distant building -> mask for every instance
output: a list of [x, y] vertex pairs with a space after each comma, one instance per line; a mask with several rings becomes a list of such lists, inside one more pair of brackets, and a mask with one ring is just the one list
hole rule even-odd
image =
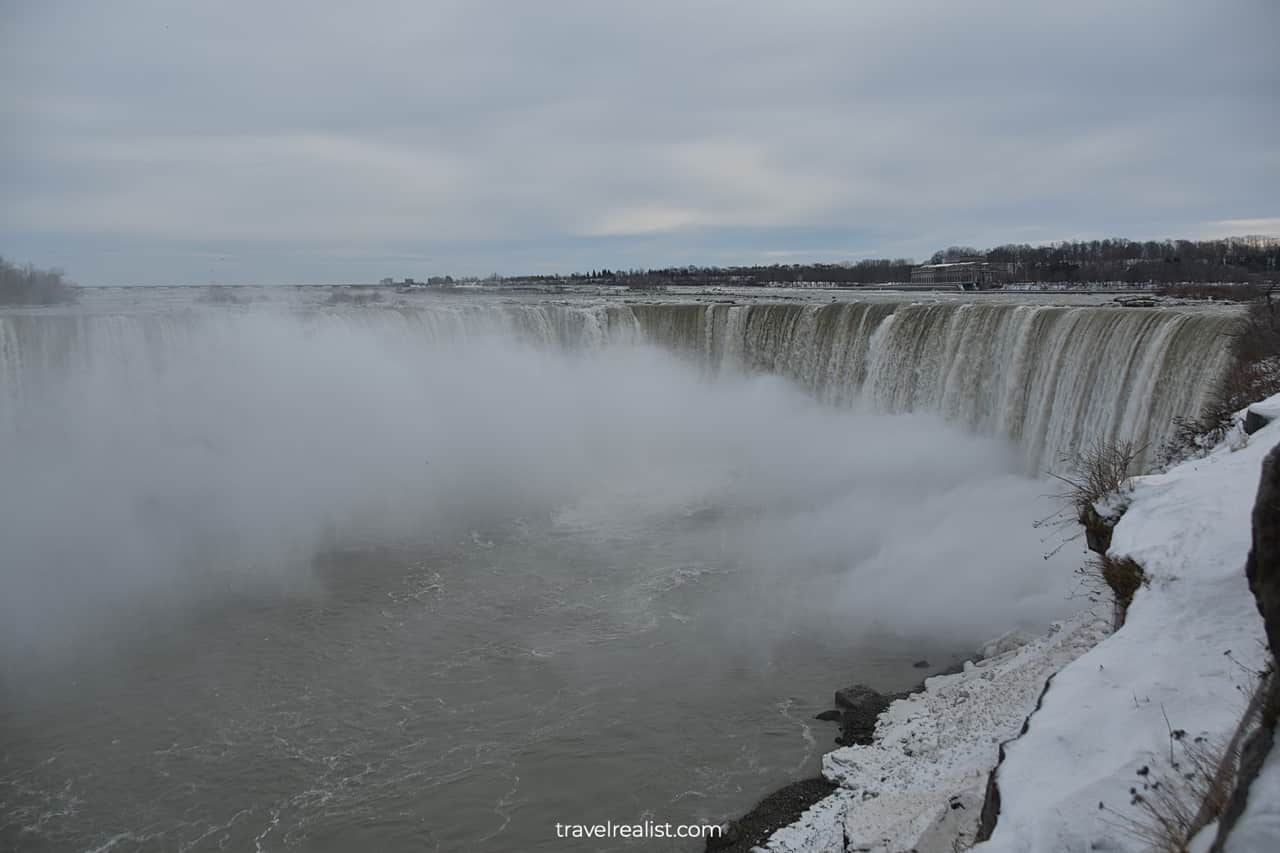
[[394, 283], [394, 279], [387, 277], [380, 280], [379, 284], [383, 286], [392, 286]]
[[418, 283], [412, 278], [406, 277], [403, 281], [403, 286], [414, 286]]
[[1226, 238], [1227, 242], [1232, 244], [1246, 247], [1254, 249], [1267, 249], [1280, 247], [1280, 237], [1269, 236], [1265, 235], [1247, 235], [1240, 237], [1234, 237]]
[[975, 259], [961, 259], [945, 263], [922, 265], [913, 268], [911, 274], [912, 284], [945, 286], [950, 285], [962, 290], [984, 290], [998, 288], [1010, 279], [1012, 265], [987, 261], [976, 257]]

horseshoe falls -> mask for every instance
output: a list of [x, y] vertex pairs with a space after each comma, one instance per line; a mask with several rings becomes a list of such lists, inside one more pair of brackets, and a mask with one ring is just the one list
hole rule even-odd
[[144, 372], [170, 360], [194, 341], [214, 351], [264, 323], [292, 325], [299, 334], [340, 342], [363, 337], [406, 351], [489, 335], [555, 349], [596, 349], [616, 344], [650, 343], [692, 359], [709, 373], [762, 372], [787, 378], [820, 401], [835, 406], [862, 405], [883, 414], [932, 413], [976, 433], [1000, 437], [1017, 448], [1029, 472], [1064, 469], [1082, 447], [1127, 440], [1143, 448], [1139, 461], [1149, 463], [1170, 435], [1176, 418], [1196, 415], [1227, 366], [1229, 338], [1238, 319], [1230, 312], [979, 302], [838, 301], [826, 304], [621, 302], [604, 299], [551, 301], [471, 298], [371, 307], [308, 307], [291, 313], [211, 308], [140, 312], [0, 314], [0, 374], [10, 413], [17, 409], [21, 385], [59, 363], [82, 371], [129, 365]]

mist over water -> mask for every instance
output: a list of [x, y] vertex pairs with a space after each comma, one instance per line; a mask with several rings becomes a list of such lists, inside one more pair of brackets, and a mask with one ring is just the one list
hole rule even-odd
[[603, 530], [712, 519], [696, 549], [733, 558], [762, 608], [753, 619], [845, 619], [868, 630], [944, 630], [957, 642], [973, 642], [1015, 621], [1041, 621], [1058, 609], [1062, 578], [1049, 569], [1027, 572], [1027, 557], [1039, 548], [1029, 522], [1046, 513], [1045, 486], [1020, 477], [1008, 449], [925, 416], [890, 417], [820, 406], [778, 378], [738, 375], [707, 378], [687, 362], [653, 348], [621, 345], [580, 352], [547, 351], [489, 335], [445, 345], [379, 336], [377, 329], [318, 327], [294, 316], [263, 314], [188, 328], [178, 344], [139, 358], [57, 373], [16, 416], [0, 449], [6, 479], [0, 514], [7, 566], [3, 620], [13, 634], [7, 648], [26, 654], [110, 624], [137, 602], [173, 607], [256, 588], [309, 595], [319, 592], [309, 560], [326, 549], [367, 542], [421, 540], [533, 518]]
[[[819, 358], [771, 326], [806, 316], [794, 311], [735, 316], [677, 307], [669, 315], [615, 306], [547, 310], [465, 303], [442, 310], [263, 307], [0, 315], [0, 537], [3, 565], [0, 749], [0, 841], [28, 849], [217, 848], [562, 850], [548, 827], [557, 820], [720, 820], [797, 775], [812, 773], [835, 731], [810, 721], [839, 684], [860, 681], [899, 690], [917, 680], [916, 658], [942, 664], [1012, 627], [1037, 628], [1071, 608], [1080, 552], [1033, 525], [1054, 511], [1051, 482], [1027, 475], [1025, 447], [923, 411], [884, 414], [883, 385], [861, 395], [851, 349]], [[1142, 351], [1141, 363], [1190, 363], [1185, 339], [1173, 358]], [[727, 322], [740, 323], [748, 347], [731, 360]], [[1110, 423], [1105, 399], [1089, 401], [1100, 423]], [[838, 362], [855, 378], [839, 386]]]

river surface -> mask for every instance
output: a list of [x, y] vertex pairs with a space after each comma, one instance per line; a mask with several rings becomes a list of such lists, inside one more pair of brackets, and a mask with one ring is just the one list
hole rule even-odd
[[813, 720], [839, 678], [902, 688], [919, 675], [909, 666], [917, 657], [945, 652], [922, 640], [845, 645], [814, 630], [773, 638], [765, 654], [757, 644], [727, 650], [715, 598], [733, 579], [728, 566], [688, 559], [666, 541], [686, 525], [674, 520], [670, 529], [608, 535], [529, 524], [482, 531], [452, 543], [380, 546], [329, 554], [317, 562], [323, 590], [300, 598], [234, 598], [180, 614], [143, 614], [125, 642], [86, 651], [32, 685], [9, 684], [3, 717], [4, 842], [19, 850], [121, 849], [493, 850], [570, 849], [555, 839], [553, 823], [720, 820], [794, 776], [813, 773], [835, 730]]

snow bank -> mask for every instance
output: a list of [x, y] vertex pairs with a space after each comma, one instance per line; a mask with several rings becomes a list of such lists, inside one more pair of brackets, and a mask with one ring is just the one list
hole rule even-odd
[[1259, 851], [1274, 851], [1280, 840], [1280, 750], [1273, 746], [1260, 773], [1250, 788], [1247, 805], [1225, 846], [1226, 853], [1255, 853]]
[[[1236, 727], [1267, 656], [1264, 629], [1242, 571], [1250, 543], [1250, 516], [1263, 457], [1280, 439], [1279, 420], [1247, 438], [1240, 431], [1204, 458], [1191, 460], [1162, 474], [1138, 478], [1112, 538], [1110, 556], [1134, 558], [1148, 574], [1120, 631], [1108, 637], [1101, 613], [1087, 610], [1027, 644], [966, 668], [963, 673], [929, 679], [924, 692], [894, 703], [879, 720], [875, 745], [839, 749], [824, 758], [824, 773], [842, 788], [772, 836], [765, 848], [773, 853], [825, 851], [950, 851], [955, 838], [972, 839], [989, 770], [996, 764], [999, 742], [1010, 740], [998, 776], [1003, 801], [992, 839], [976, 848], [986, 853], [1079, 850], [1141, 851], [1152, 845], [1142, 834], [1146, 819], [1130, 793], [1156, 781], [1179, 784], [1169, 757], [1184, 763], [1187, 749], [1211, 750], [1224, 744]], [[1280, 818], [1273, 796], [1253, 796], [1232, 849], [1251, 850], [1254, 835], [1272, 844]], [[1280, 759], [1273, 753], [1258, 782], [1261, 792], [1280, 792]], [[1280, 394], [1256, 408], [1280, 412]], [[1052, 684], [1036, 710], [1046, 680], [1056, 671]], [[1034, 709], [1027, 731], [1018, 737], [1024, 721]]]
[[[1061, 671], [1023, 738], [1009, 745], [998, 779], [1004, 798], [996, 831], [981, 851], [1142, 850], [1151, 847], [1142, 830], [1150, 821], [1132, 801], [1131, 789], [1156, 780], [1169, 787], [1180, 783], [1169, 756], [1186, 767], [1186, 750], [1221, 748], [1236, 727], [1267, 656], [1263, 626], [1242, 571], [1250, 545], [1250, 517], [1263, 457], [1280, 439], [1280, 423], [1268, 425], [1244, 442], [1238, 439], [1162, 474], [1137, 479], [1129, 507], [1115, 529], [1109, 554], [1136, 560], [1147, 573], [1147, 583], [1135, 596], [1123, 628]], [[1170, 731], [1186, 731], [1174, 741]]]
[[875, 744], [838, 749], [824, 757], [824, 775], [841, 784], [841, 789], [816, 805], [796, 823], [775, 833], [765, 849], [779, 853], [845, 850], [870, 850], [929, 849], [951, 850], [951, 841], [960, 831], [972, 839], [990, 769], [995, 765], [1000, 742], [1015, 737], [1039, 698], [1049, 675], [1105, 637], [1108, 623], [1100, 611], [1087, 611], [1057, 625], [1047, 634], [1024, 644], [1005, 643], [1002, 654], [966, 666], [965, 672], [927, 679], [925, 691], [893, 703], [878, 721]]

